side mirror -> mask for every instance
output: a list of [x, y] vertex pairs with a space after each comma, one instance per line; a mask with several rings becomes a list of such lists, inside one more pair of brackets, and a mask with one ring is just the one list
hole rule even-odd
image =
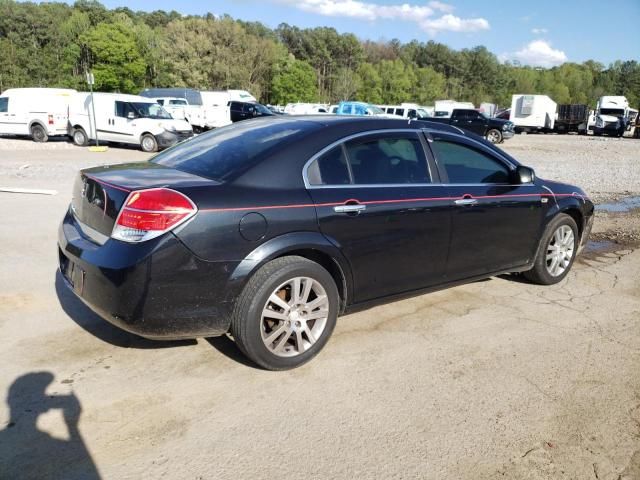
[[135, 113], [131, 111], [127, 114], [127, 118], [130, 120], [135, 119], [136, 117]]
[[516, 181], [521, 184], [526, 184], [533, 183], [535, 179], [535, 173], [532, 168], [520, 165], [515, 171]]

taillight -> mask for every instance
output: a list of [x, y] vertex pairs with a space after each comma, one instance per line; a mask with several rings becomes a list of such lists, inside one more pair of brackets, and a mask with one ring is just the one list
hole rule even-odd
[[48, 115], [48, 123], [49, 125], [53, 125], [54, 123], [54, 116], [52, 115]]
[[189, 198], [183, 194], [174, 190], [166, 188], [156, 188], [152, 189], [133, 191], [128, 196], [119, 214], [111, 236], [112, 238], [132, 243], [145, 241], [160, 236], [188, 220], [197, 212], [197, 208]]

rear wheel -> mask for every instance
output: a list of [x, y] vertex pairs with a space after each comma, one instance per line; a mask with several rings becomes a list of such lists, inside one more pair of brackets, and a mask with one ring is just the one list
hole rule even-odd
[[33, 140], [34, 141], [39, 143], [46, 142], [47, 142], [48, 138], [48, 135], [44, 127], [38, 124], [34, 124], [31, 128], [31, 136]]
[[88, 143], [88, 138], [86, 133], [82, 127], [78, 127], [73, 131], [73, 135], [72, 136], [74, 144], [78, 146], [86, 146]]
[[271, 370], [282, 370], [294, 368], [305, 363], [315, 356], [326, 344], [335, 326], [338, 312], [339, 296], [335, 283], [329, 272], [316, 263], [298, 256], [291, 256], [273, 260], [261, 268], [249, 281], [237, 301], [232, 317], [231, 332], [237, 345], [243, 353], [261, 367]]
[[579, 239], [577, 226], [573, 218], [565, 214], [558, 214], [547, 226], [543, 235], [537, 252], [534, 267], [529, 271], [523, 273], [528, 280], [538, 284], [549, 285], [560, 282], [568, 273], [573, 264], [577, 252]]
[[143, 151], [148, 152], [157, 152], [158, 148], [157, 142], [154, 136], [150, 134], [144, 134], [141, 138], [141, 147]]
[[492, 129], [487, 132], [486, 137], [487, 140], [492, 143], [495, 144], [501, 143], [503, 138], [502, 134], [499, 130], [495, 129]]

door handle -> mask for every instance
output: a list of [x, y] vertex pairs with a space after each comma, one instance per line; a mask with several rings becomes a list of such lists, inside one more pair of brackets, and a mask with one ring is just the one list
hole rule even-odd
[[464, 199], [459, 199], [454, 202], [457, 205], [463, 205], [461, 206], [469, 205], [473, 205], [477, 203], [477, 200], [472, 198], [462, 198]]
[[345, 205], [335, 206], [333, 210], [337, 213], [357, 213], [366, 210], [366, 205], [360, 204], [355, 204], [351, 205]]

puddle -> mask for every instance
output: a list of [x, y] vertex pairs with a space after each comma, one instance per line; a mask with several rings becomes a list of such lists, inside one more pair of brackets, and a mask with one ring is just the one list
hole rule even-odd
[[597, 210], [615, 213], [625, 212], [629, 212], [633, 209], [640, 208], [640, 196], [632, 196], [623, 198], [617, 202], [605, 203], [596, 205], [595, 208]]

